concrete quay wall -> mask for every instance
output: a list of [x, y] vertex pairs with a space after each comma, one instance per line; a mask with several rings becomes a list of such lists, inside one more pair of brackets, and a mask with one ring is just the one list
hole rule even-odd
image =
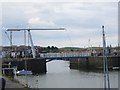
[[[85, 58], [73, 59], [75, 60], [71, 59], [70, 62], [70, 68], [73, 69], [102, 69], [103, 67], [103, 57], [87, 57], [89, 58]], [[107, 57], [108, 61], [109, 70], [110, 69], [113, 67], [120, 67], [120, 57]]]
[[[3, 65], [6, 64], [11, 63], [10, 67], [15, 67], [16, 65], [17, 69], [18, 70], [22, 70], [27, 68], [27, 70], [30, 70], [34, 73], [32, 74], [37, 74], [46, 73], [47, 72], [46, 65], [46, 60], [41, 58], [36, 58], [34, 59], [21, 59], [11, 60], [7, 60], [3, 61]], [[8, 68], [5, 66], [3, 66], [3, 68]], [[9, 71], [8, 69], [7, 71]], [[26, 63], [26, 64], [25, 65], [25, 63]]]

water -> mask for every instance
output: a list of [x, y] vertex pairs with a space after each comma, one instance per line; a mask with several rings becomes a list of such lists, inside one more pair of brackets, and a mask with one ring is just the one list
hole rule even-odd
[[[69, 62], [67, 61], [59, 61], [55, 60], [57, 61], [52, 61], [48, 63], [47, 64], [47, 74], [45, 74], [37, 76], [27, 76], [27, 80], [26, 78], [25, 76], [17, 76], [17, 79], [21, 82], [25, 84], [26, 82], [27, 81], [28, 86], [31, 88], [101, 88], [105, 87], [103, 85], [104, 80], [103, 75], [103, 73], [93, 72], [88, 72], [77, 70], [73, 70], [69, 69]], [[112, 88], [118, 88], [118, 72], [116, 71], [111, 71], [110, 74], [110, 83]]]

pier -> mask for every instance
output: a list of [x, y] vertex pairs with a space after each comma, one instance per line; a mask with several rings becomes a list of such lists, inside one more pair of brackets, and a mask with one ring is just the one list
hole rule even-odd
[[[11, 59], [7, 60], [9, 59], [3, 60], [3, 64], [11, 63], [11, 67], [17, 67], [17, 70], [21, 70], [26, 69], [27, 70], [31, 70], [33, 73], [34, 74], [46, 73], [47, 69], [46, 71], [46, 63], [45, 59], [40, 58], [42, 59], [38, 58], [35, 59], [31, 58], [32, 59], [28, 58], [30, 59], [20, 58], [22, 59], [18, 58], [20, 59]], [[9, 74], [9, 70], [8, 69], [6, 73], [7, 73], [8, 76]], [[6, 68], [4, 65], [3, 68]], [[28, 65], [25, 64], [26, 62], [27, 64]]]
[[[25, 60], [27, 64], [27, 70], [31, 70], [33, 73], [34, 74], [46, 73], [47, 71], [47, 70], [46, 67], [47, 69], [46, 63], [50, 62], [50, 61], [52, 62], [54, 60], [66, 60], [70, 62], [70, 65], [69, 65], [71, 69], [87, 69], [96, 70], [100, 69], [99, 70], [103, 68], [103, 57], [101, 56], [97, 57], [99, 56], [74, 56], [76, 55], [72, 56], [63, 56], [59, 57], [61, 56], [57, 56], [53, 55], [55, 56], [49, 56], [38, 58], [32, 59], [34, 58], [23, 58], [7, 60], [8, 59], [4, 60], [3, 59], [3, 63], [11, 63], [11, 67], [17, 66], [17, 70], [21, 70], [25, 69]], [[108, 63], [109, 69], [112, 69], [114, 67], [120, 67], [119, 59], [120, 58], [116, 56], [112, 57], [111, 56], [107, 57], [108, 59]]]

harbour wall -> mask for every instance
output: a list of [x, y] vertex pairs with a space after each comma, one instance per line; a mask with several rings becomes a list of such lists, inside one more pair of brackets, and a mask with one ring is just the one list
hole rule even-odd
[[[42, 58], [36, 58], [34, 59], [15, 59], [7, 60], [3, 60], [3, 64], [7, 64], [11, 63], [10, 67], [12, 68], [16, 66], [17, 68], [17, 70], [22, 70], [27, 68], [27, 70], [30, 70], [34, 73], [32, 74], [37, 74], [46, 73], [47, 71], [46, 60]], [[70, 69], [82, 69], [93, 70], [102, 69], [103, 67], [103, 57], [87, 57], [85, 58], [80, 58], [72, 59], [74, 58], [70, 59], [69, 58], [70, 65]], [[107, 57], [108, 59], [108, 64], [110, 70], [112, 67], [120, 67], [120, 57]], [[14, 72], [10, 70], [6, 70], [5, 74], [6, 73], [8, 76], [9, 74], [12, 75], [14, 74], [10, 72]], [[3, 68], [7, 68], [7, 67], [3, 65], [2, 69]]]
[[[73, 59], [75, 60], [71, 59], [70, 60], [70, 69], [84, 69], [92, 70], [96, 69], [94, 70], [98, 69], [102, 69], [103, 67], [103, 57], [87, 57], [89, 58], [85, 58]], [[108, 61], [109, 70], [110, 69], [112, 69], [112, 67], [120, 67], [120, 59], [119, 61], [120, 57], [107, 57]]]
[[[17, 67], [17, 70], [21, 70], [25, 69], [30, 70], [34, 73], [32, 74], [37, 74], [46, 73], [47, 72], [46, 65], [46, 60], [41, 58], [37, 58], [33, 59], [19, 59], [11, 60], [7, 60], [3, 61], [3, 65], [6, 64], [11, 63], [10, 67]], [[9, 71], [10, 70], [6, 70], [7, 75]], [[3, 68], [6, 68], [6, 66], [3, 66]]]

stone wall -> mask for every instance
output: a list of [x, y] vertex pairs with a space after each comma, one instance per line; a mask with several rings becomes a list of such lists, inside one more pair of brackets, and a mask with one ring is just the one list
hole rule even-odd
[[[74, 59], [70, 59], [70, 68], [73, 69], [102, 69], [103, 67], [103, 57], [88, 57], [90, 58], [86, 58]], [[108, 57], [108, 62], [109, 68], [115, 67], [119, 67], [118, 66], [120, 67], [120, 66], [119, 57]]]

